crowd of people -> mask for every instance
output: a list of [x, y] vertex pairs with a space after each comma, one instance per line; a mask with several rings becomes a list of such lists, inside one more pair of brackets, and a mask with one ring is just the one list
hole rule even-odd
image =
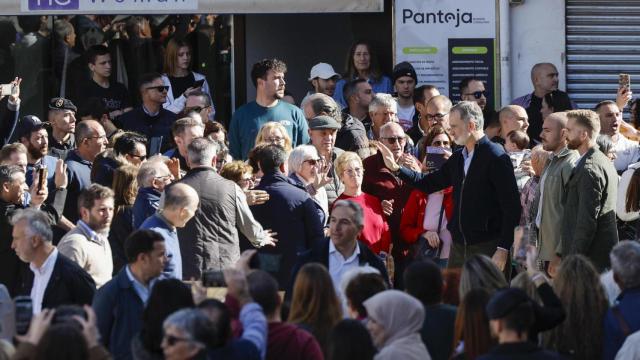
[[[225, 120], [216, 108], [208, 77], [194, 71], [192, 55], [199, 17], [183, 31], [166, 30], [161, 47], [151, 40], [148, 18], [132, 17], [125, 22], [127, 35], [115, 48], [109, 37], [76, 53], [75, 38], [82, 20], [59, 18], [55, 23], [56, 38], [65, 43], [57, 90], [41, 113], [25, 99], [34, 99], [17, 64], [9, 93], [0, 93], [0, 359], [462, 359], [639, 359], [640, 355], [640, 156], [637, 104], [627, 87], [590, 109], [576, 109], [567, 94], [558, 89], [558, 71], [552, 63], [535, 64], [531, 72], [533, 91], [498, 110], [488, 107], [483, 81], [471, 77], [460, 81], [460, 99], [451, 99], [429, 84], [419, 85], [417, 73], [409, 62], [397, 63], [389, 78], [382, 73], [370, 43], [358, 41], [350, 48], [344, 74], [321, 62], [310, 68], [309, 91], [298, 106], [285, 92], [287, 65], [279, 59], [264, 59], [252, 65], [251, 76], [257, 95]], [[120, 48], [129, 49], [134, 43], [143, 47], [135, 59], [119, 58], [129, 75], [127, 83], [119, 83], [111, 68]], [[21, 40], [45, 38], [37, 27], [23, 19]], [[621, 115], [630, 102], [631, 122], [624, 122]], [[217, 300], [211, 288], [226, 288]]]

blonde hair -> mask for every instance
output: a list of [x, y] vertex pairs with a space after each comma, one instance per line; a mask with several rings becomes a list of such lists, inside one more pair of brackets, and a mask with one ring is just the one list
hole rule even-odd
[[292, 142], [285, 127], [278, 122], [272, 121], [264, 124], [259, 131], [256, 137], [255, 142], [255, 146], [264, 143], [268, 143], [268, 140], [264, 137], [268, 130], [269, 131], [273, 129], [278, 129], [281, 133], [284, 138], [285, 145], [284, 146], [285, 151], [288, 153], [292, 150]]
[[584, 128], [587, 132], [591, 143], [595, 144], [596, 139], [601, 129], [599, 117], [597, 113], [591, 110], [571, 110], [566, 113], [568, 118], [573, 118], [576, 122], [576, 124]]
[[237, 183], [241, 180], [243, 175], [247, 173], [253, 174], [253, 167], [250, 165], [242, 161], [234, 161], [224, 165], [220, 171], [220, 176]]
[[361, 166], [363, 166], [362, 160], [359, 155], [354, 152], [346, 151], [336, 158], [335, 163], [335, 167], [337, 176], [342, 180], [342, 175], [346, 167], [350, 162], [355, 161]]

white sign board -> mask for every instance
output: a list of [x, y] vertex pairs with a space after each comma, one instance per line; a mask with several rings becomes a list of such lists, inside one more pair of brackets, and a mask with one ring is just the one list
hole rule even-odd
[[455, 100], [459, 99], [458, 83], [465, 77], [476, 77], [486, 82], [487, 100], [493, 107], [496, 61], [496, 0], [395, 0], [394, 18], [395, 64], [406, 60], [413, 65], [417, 73], [419, 85], [430, 84], [438, 87], [439, 91]]

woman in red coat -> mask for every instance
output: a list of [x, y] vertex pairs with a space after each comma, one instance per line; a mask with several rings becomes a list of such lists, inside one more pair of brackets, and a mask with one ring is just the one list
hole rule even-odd
[[[448, 221], [453, 213], [452, 186], [442, 191], [428, 195], [418, 190], [413, 190], [404, 208], [403, 214], [400, 225], [400, 235], [403, 241], [410, 244], [415, 244], [422, 236], [432, 248], [441, 247], [440, 256], [437, 262], [442, 268], [446, 267], [452, 240], [452, 236], [447, 228]], [[421, 141], [426, 151], [430, 147], [439, 147], [444, 148], [449, 156], [451, 138], [442, 127], [434, 126]]]
[[376, 254], [383, 252], [389, 253], [391, 241], [389, 226], [385, 217], [392, 213], [392, 203], [386, 200], [381, 202], [378, 198], [369, 194], [363, 192], [361, 188], [363, 180], [363, 163], [359, 156], [353, 152], [345, 152], [337, 158], [335, 163], [336, 173], [344, 184], [346, 190], [335, 200], [351, 200], [356, 202], [362, 207], [364, 215], [364, 226], [359, 236], [359, 240], [363, 242]]

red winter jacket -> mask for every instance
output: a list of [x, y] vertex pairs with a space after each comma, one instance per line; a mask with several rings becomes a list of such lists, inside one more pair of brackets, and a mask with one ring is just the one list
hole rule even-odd
[[[405, 243], [412, 244], [416, 242], [421, 234], [425, 232], [425, 230], [423, 226], [428, 195], [418, 190], [413, 190], [404, 208], [403, 214], [400, 225], [400, 234], [401, 238]], [[444, 197], [445, 215], [448, 221], [450, 220], [453, 213], [453, 206], [452, 187], [449, 187], [444, 190]]]

